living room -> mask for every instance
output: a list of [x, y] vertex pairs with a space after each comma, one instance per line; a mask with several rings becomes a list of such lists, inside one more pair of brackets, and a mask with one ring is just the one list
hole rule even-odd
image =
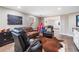
[[[13, 30], [16, 28], [23, 28], [28, 30], [26, 32], [31, 30], [26, 28], [32, 27], [31, 31], [34, 30], [34, 33], [38, 33], [37, 34], [36, 36], [35, 34], [32, 39], [35, 39], [43, 35], [40, 30], [40, 26], [46, 27], [50, 25], [53, 27], [53, 32], [51, 32], [52, 34], [50, 35], [54, 36], [52, 38], [55, 39], [64, 41], [64, 43], [61, 43], [63, 47], [61, 47], [60, 52], [78, 52], [79, 47], [78, 44], [79, 42], [76, 43], [76, 42], [78, 38], [78, 36], [76, 39], [76, 34], [78, 34], [79, 18], [78, 19], [79, 15], [79, 7], [77, 6], [49, 6], [51, 7], [47, 6], [40, 6], [38, 7], [34, 6], [36, 7], [32, 6], [0, 6], [0, 47], [1, 45], [0, 50], [2, 52], [12, 52], [10, 51], [14, 52], [15, 47], [13, 47], [17, 44], [16, 43], [12, 35], [10, 38], [9, 36], [10, 40], [6, 41], [7, 40], [5, 36], [6, 31], [10, 31], [12, 32], [8, 35], [11, 35]], [[60, 47], [54, 49], [54, 48], [53, 46], [51, 50], [51, 47], [50, 50], [48, 45], [47, 47], [48, 43], [47, 45], [43, 45], [42, 50], [42, 52], [46, 52], [44, 51], [49, 52], [51, 51], [56, 52], [54, 51], [58, 52], [57, 51], [59, 52], [59, 49]], [[29, 35], [31, 36], [28, 38], [32, 37], [29, 33], [26, 35], [30, 36]], [[3, 32], [4, 36], [3, 37], [1, 36], [2, 34], [3, 31], [4, 33]], [[18, 51], [20, 50], [16, 51], [17, 52], [24, 52], [22, 51]], [[55, 42], [60, 44], [56, 46], [58, 46], [61, 44], [58, 42]], [[49, 43], [50, 47], [52, 46]], [[42, 23], [42, 25], [39, 24]], [[48, 39], [52, 39], [50, 38], [48, 38]], [[18, 46], [17, 49], [19, 49]], [[46, 30], [49, 31], [51, 30]], [[45, 39], [44, 37], [43, 39]], [[16, 21], [13, 21], [14, 20]]]

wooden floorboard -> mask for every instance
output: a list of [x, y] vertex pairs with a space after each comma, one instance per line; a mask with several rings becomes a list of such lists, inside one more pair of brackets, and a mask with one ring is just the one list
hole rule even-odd
[[14, 43], [10, 43], [10, 44], [5, 45], [1, 47], [0, 48], [0, 52], [14, 52]]
[[[69, 36], [63, 35], [55, 34], [55, 38], [56, 37], [60, 40], [64, 40], [65, 48], [65, 52], [78, 52], [78, 50], [75, 45], [73, 41], [73, 38]], [[10, 44], [9, 44], [2, 47], [0, 47], [0, 52], [13, 52], [14, 50], [14, 43]]]
[[55, 35], [58, 39], [63, 40], [64, 40], [65, 48], [65, 52], [78, 52], [78, 50], [75, 44], [74, 45], [73, 37], [68, 36], [64, 35]]

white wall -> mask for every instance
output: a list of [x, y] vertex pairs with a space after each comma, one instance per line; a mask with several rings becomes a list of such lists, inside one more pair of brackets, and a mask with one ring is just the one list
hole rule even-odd
[[72, 28], [76, 28], [76, 15], [79, 15], [79, 13], [75, 13], [73, 14], [69, 14], [69, 32], [72, 36], [72, 33], [73, 35]]
[[54, 26], [54, 28], [60, 28], [60, 25], [59, 27], [58, 22], [60, 22], [60, 16], [55, 16], [57, 17], [50, 17], [44, 18], [44, 22], [45, 26], [50, 25]]
[[61, 25], [60, 30], [60, 34], [69, 35], [69, 18], [68, 17], [70, 16], [66, 15], [61, 15], [63, 16], [60, 16], [61, 23], [60, 27]]
[[66, 35], [73, 36], [73, 30], [72, 32], [73, 29], [71, 28], [76, 28], [76, 15], [79, 15], [79, 13], [72, 13], [74, 14], [69, 14], [60, 16], [61, 22], [61, 33]]
[[[29, 16], [29, 15], [24, 14], [20, 12], [8, 9], [1, 7], [0, 8], [0, 28], [8, 28], [21, 27], [25, 26], [26, 27], [30, 25]], [[21, 25], [8, 25], [7, 22], [7, 14], [15, 15], [18, 16], [22, 16], [23, 17], [22, 22], [23, 20], [23, 24]]]
[[[60, 28], [60, 34], [69, 35], [69, 36], [73, 36], [73, 33], [72, 28], [76, 28], [76, 15], [79, 15], [79, 13], [72, 13], [74, 14], [60, 15], [62, 16], [49, 17], [45, 18], [44, 23], [46, 25], [53, 25], [55, 29], [56, 28]], [[56, 25], [59, 24], [56, 22], [60, 22], [60, 26]], [[47, 23], [46, 24], [46, 22], [47, 22]]]
[[59, 34], [60, 32], [60, 25], [57, 24], [60, 22], [60, 16], [56, 16], [54, 17], [48, 17], [44, 18], [44, 24], [45, 26], [50, 25], [52, 25], [54, 28], [54, 32], [55, 34]]
[[[31, 22], [30, 18], [29, 20], [29, 15], [24, 14], [20, 12], [9, 9], [8, 9], [1, 7], [0, 8], [0, 28], [5, 28], [10, 27], [8, 28], [20, 27], [24, 27], [22, 26], [27, 27], [29, 27]], [[59, 16], [52, 17], [48, 17], [44, 19], [44, 24], [47, 25], [52, 25], [56, 28], [60, 28], [60, 33], [72, 36], [73, 35], [72, 28], [76, 28], [76, 15], [79, 15], [79, 13], [73, 13], [75, 14], [70, 14]], [[7, 22], [7, 14], [10, 14], [18, 16], [22, 16], [23, 18], [23, 25], [8, 25]], [[58, 22], [62, 22], [60, 23], [61, 27], [59, 25], [58, 27]], [[47, 24], [46, 22], [47, 20]]]

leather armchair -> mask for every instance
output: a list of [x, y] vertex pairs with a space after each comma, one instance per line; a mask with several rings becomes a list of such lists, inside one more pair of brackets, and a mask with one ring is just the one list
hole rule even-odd
[[45, 31], [43, 32], [43, 36], [51, 38], [55, 35], [54, 34], [53, 26], [50, 25], [45, 27]]
[[[23, 51], [32, 52], [38, 52], [42, 51], [41, 45], [39, 41], [40, 40], [34, 40], [34, 41], [30, 43], [29, 40], [30, 40], [27, 36], [25, 32], [21, 29], [13, 29], [15, 30], [11, 30], [13, 31], [11, 32], [14, 39], [15, 45], [15, 51], [18, 52], [25, 52]], [[32, 43], [33, 43], [33, 44], [32, 45]], [[39, 49], [40, 49], [40, 50], [39, 51]]]

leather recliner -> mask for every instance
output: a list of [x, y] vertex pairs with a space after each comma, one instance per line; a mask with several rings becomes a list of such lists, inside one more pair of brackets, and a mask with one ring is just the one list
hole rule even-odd
[[42, 50], [41, 44], [40, 44], [39, 40], [35, 40], [34, 42], [30, 43], [29, 40], [30, 40], [27, 36], [25, 32], [21, 29], [13, 29], [11, 32], [14, 39], [15, 45], [15, 51], [18, 52], [25, 52], [23, 51], [32, 52], [41, 52]]
[[[49, 25], [50, 26], [45, 26], [48, 28], [44, 30], [46, 31], [43, 32], [43, 36], [46, 37], [51, 38], [55, 35], [54, 34], [53, 26]], [[50, 30], [51, 31], [48, 30], [49, 28]]]

